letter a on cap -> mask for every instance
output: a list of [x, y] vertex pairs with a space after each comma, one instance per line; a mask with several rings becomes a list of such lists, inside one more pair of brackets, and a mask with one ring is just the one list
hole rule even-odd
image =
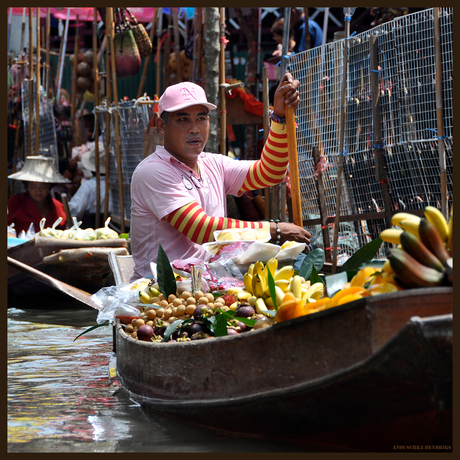
[[182, 87], [181, 89], [181, 93], [184, 100], [187, 101], [193, 100], [197, 100], [197, 95], [196, 97], [195, 89], [193, 88]]

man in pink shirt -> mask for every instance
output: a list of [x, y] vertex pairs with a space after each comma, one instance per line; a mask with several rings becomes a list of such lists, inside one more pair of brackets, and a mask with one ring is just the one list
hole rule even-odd
[[156, 150], [139, 164], [133, 174], [131, 186], [131, 245], [135, 267], [133, 279], [148, 276], [150, 272], [150, 262], [156, 262], [160, 243], [170, 260], [194, 258], [207, 260], [210, 256], [201, 244], [213, 240], [213, 231], [229, 228], [265, 228], [270, 231], [273, 241], [280, 244], [287, 240], [309, 243], [310, 232], [289, 222], [250, 222], [226, 218], [226, 194], [238, 196], [249, 190], [259, 189], [280, 183], [284, 179], [288, 166], [287, 139], [285, 128], [285, 105], [297, 108], [299, 102], [298, 81], [286, 72], [275, 94], [271, 128], [260, 159], [255, 161], [238, 161], [224, 155], [203, 152], [209, 133], [209, 111], [215, 109], [215, 105], [208, 102], [203, 89], [194, 83], [184, 82], [168, 87], [159, 101], [158, 129], [164, 135], [164, 146], [157, 146]]

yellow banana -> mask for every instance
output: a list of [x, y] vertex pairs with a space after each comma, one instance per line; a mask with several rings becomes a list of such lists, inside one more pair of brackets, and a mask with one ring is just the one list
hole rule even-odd
[[263, 277], [264, 263], [260, 261], [258, 261], [254, 264], [253, 275], [258, 274]]
[[247, 299], [247, 302], [252, 306], [254, 306], [257, 299], [258, 298], [253, 295]]
[[253, 276], [254, 265], [256, 264], [253, 263], [249, 265], [248, 270], [248, 274], [252, 276]]
[[227, 290], [227, 294], [232, 294], [236, 296], [238, 293], [239, 292], [243, 290], [242, 287], [232, 287]]
[[292, 265], [287, 265], [283, 267], [276, 271], [274, 278], [275, 282], [280, 279], [289, 280], [291, 279], [294, 273], [294, 270]]
[[268, 298], [263, 299], [268, 309], [273, 310], [275, 309], [275, 305], [273, 299], [270, 297], [266, 297]]
[[278, 259], [274, 258], [271, 258], [270, 260], [266, 262], [264, 269], [264, 276], [267, 284], [268, 282], [268, 272], [269, 270], [273, 278], [275, 274], [278, 266]]
[[425, 216], [436, 228], [443, 242], [446, 242], [449, 234], [448, 222], [440, 210], [432, 206], [427, 206], [424, 211]]
[[236, 296], [239, 301], [244, 300], [248, 300], [252, 295], [253, 294], [245, 290], [241, 290], [243, 291], [239, 291]]
[[391, 221], [392, 225], [399, 226], [400, 222], [403, 220], [412, 220], [419, 221], [420, 217], [413, 214], [402, 212], [400, 212], [395, 214], [391, 217]]
[[420, 238], [419, 229], [421, 219], [417, 220], [410, 219], [408, 220], [402, 220], [399, 224], [400, 227], [406, 231], [413, 234], [414, 235], [418, 238]]
[[292, 279], [290, 289], [293, 294], [294, 294], [295, 298], [299, 300], [302, 298], [301, 287], [301, 279], [299, 275], [295, 275]]
[[302, 298], [302, 302], [305, 303], [311, 298], [314, 298], [315, 300], [319, 300], [312, 296], [316, 295], [314, 294], [321, 296], [322, 292], [323, 294], [324, 287], [323, 283], [319, 282], [318, 283], [314, 283], [304, 294]]
[[252, 277], [253, 278], [251, 274], [247, 273], [245, 273], [244, 277], [243, 275], [243, 280], [246, 291], [251, 292], [249, 293], [253, 294]]
[[287, 292], [290, 288], [290, 281], [286, 279], [278, 279], [280, 280], [275, 280], [275, 285], [279, 287], [283, 292]]
[[150, 304], [150, 299], [151, 297], [145, 291], [141, 290], [139, 292], [139, 298], [141, 302], [146, 304]]
[[265, 289], [264, 281], [263, 276], [262, 276], [258, 274], [254, 274], [252, 278], [252, 284], [253, 294], [257, 297], [263, 297]]
[[380, 234], [380, 238], [384, 241], [391, 244], [400, 244], [400, 236], [403, 231], [402, 229], [390, 228], [392, 229], [387, 229], [383, 230]]
[[263, 298], [258, 298], [255, 303], [255, 309], [257, 313], [261, 314], [265, 314], [268, 310], [267, 306]]
[[383, 272], [386, 273], [390, 274], [394, 273], [393, 269], [392, 268], [389, 260], [387, 259], [384, 264], [382, 268]]
[[161, 293], [160, 291], [152, 286], [151, 285], [148, 289], [149, 293], [151, 297], [158, 297]]
[[453, 215], [451, 215], [449, 219], [448, 226], [449, 232], [447, 241], [446, 246], [448, 250], [451, 257], [453, 257]]

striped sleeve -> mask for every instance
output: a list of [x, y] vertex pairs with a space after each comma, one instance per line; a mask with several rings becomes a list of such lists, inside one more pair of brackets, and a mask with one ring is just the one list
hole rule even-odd
[[284, 126], [275, 122], [272, 122], [268, 137], [263, 149], [260, 160], [255, 161], [249, 170], [244, 183], [240, 190], [244, 192], [272, 186], [282, 182], [286, 174], [288, 167], [288, 157], [287, 134]]
[[195, 200], [174, 211], [166, 216], [166, 220], [175, 228], [196, 244], [202, 244], [208, 242], [214, 241], [213, 231], [234, 228], [250, 228], [254, 229], [265, 228], [270, 232], [270, 226], [269, 222], [262, 222], [246, 221], [222, 217], [216, 217], [208, 216], [200, 205]]

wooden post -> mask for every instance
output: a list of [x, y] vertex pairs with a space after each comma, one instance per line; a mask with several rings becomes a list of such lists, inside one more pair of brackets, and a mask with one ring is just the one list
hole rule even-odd
[[350, 21], [345, 20], [345, 35], [343, 51], [342, 77], [341, 96], [341, 107], [339, 141], [340, 149], [337, 168], [337, 183], [336, 206], [336, 211], [333, 235], [333, 256], [332, 273], [335, 274], [337, 266], [338, 238], [340, 219], [340, 211], [342, 187], [343, 165], [343, 161], [345, 153], [344, 144], [345, 112], [347, 80], [348, 54], [348, 41], [350, 33]]
[[171, 10], [172, 17], [174, 30], [174, 45], [176, 58], [177, 70], [177, 82], [182, 81], [181, 64], [180, 51], [180, 39], [178, 25], [178, 8], [174, 6]]
[[113, 110], [114, 116], [115, 128], [116, 151], [118, 175], [118, 184], [120, 204], [120, 221], [121, 233], [125, 232], [124, 202], [124, 191], [122, 169], [122, 161], [120, 147], [120, 135], [118, 105], [117, 77], [116, 73], [115, 56], [114, 42], [113, 38], [114, 34], [113, 29], [113, 8], [107, 7], [107, 11], [110, 16], [110, 24], [106, 24], [106, 27], [109, 27], [111, 40], [110, 42], [111, 54], [112, 87], [113, 91], [113, 101], [115, 110]]
[[46, 66], [44, 86], [45, 86], [45, 90], [47, 98], [49, 97], [48, 93], [49, 89], [50, 71], [50, 21], [51, 23], [50, 14], [50, 9], [48, 6], [46, 13], [47, 14], [46, 19], [46, 35], [45, 33], [46, 41]]
[[[113, 10], [109, 13], [106, 8], [105, 22], [106, 24], [106, 36], [107, 40], [106, 49], [106, 82], [105, 86], [106, 92], [106, 104], [107, 108], [106, 117], [106, 165], [105, 196], [108, 197], [110, 192], [110, 156], [111, 134], [111, 118], [109, 110], [111, 103], [112, 94], [111, 87], [111, 60], [112, 38], [111, 33], [113, 21]], [[104, 221], [106, 221], [108, 217], [108, 212], [109, 200], [106, 198], [104, 205]]]
[[77, 72], [78, 59], [79, 49], [79, 28], [78, 24], [79, 18], [77, 14], [76, 21], [76, 31], [74, 47], [74, 59], [72, 71], [71, 84], [71, 120], [72, 132], [73, 132], [70, 149], [77, 144], [79, 140], [78, 135], [79, 130], [77, 127], [77, 120], [75, 119], [76, 113], [76, 100], [77, 90], [76, 86]]
[[40, 150], [40, 79], [40, 70], [41, 48], [40, 25], [40, 9], [38, 6], [36, 9], [36, 61], [35, 94], [35, 101], [36, 99], [35, 108], [35, 154], [38, 155]]
[[320, 169], [320, 165], [321, 161], [319, 147], [317, 146], [313, 146], [312, 151], [312, 155], [315, 166], [315, 168], [318, 172], [315, 181], [318, 194], [318, 204], [320, 212], [321, 226], [325, 256], [325, 261], [331, 264], [331, 251], [329, 231], [327, 220], [327, 211], [325, 201], [324, 185], [323, 182], [322, 172]]
[[[300, 187], [298, 163], [297, 146], [295, 122], [295, 115], [294, 108], [290, 107], [286, 107], [286, 127], [289, 162], [289, 167], [291, 187], [292, 207], [292, 213], [293, 223], [303, 228]], [[284, 207], [285, 203], [283, 203]]]
[[224, 6], [219, 8], [220, 14], [220, 35], [219, 39], [220, 43], [220, 153], [226, 156], [226, 131], [227, 127], [226, 106], [225, 76], [225, 10]]
[[[157, 51], [156, 74], [156, 93], [160, 98], [160, 91], [161, 87], [160, 82], [161, 54], [160, 50], [161, 46], [161, 42], [162, 22], [163, 18], [162, 13], [162, 7], [158, 7], [159, 11], [157, 19], [156, 29], [157, 45]], [[152, 27], [154, 26], [152, 23]]]
[[378, 61], [378, 36], [372, 34], [369, 38], [370, 54], [371, 82], [372, 111], [373, 121], [373, 126], [375, 169], [375, 178], [381, 185], [384, 204], [385, 219], [386, 223], [386, 228], [391, 228], [391, 214], [392, 216], [391, 201], [389, 191], [389, 182], [387, 169], [385, 159], [381, 126], [381, 116]]
[[[99, 128], [99, 120], [97, 111], [94, 111], [95, 121], [94, 129], [95, 137], [95, 156], [96, 178], [96, 206], [95, 227], [99, 229], [100, 223], [100, 215], [101, 211], [100, 198], [100, 168], [99, 145], [99, 138], [98, 134]], [[99, 100], [99, 83], [98, 60], [97, 31], [98, 20], [97, 19], [98, 12], [96, 7], [94, 8], [93, 25], [93, 68], [95, 72], [94, 83], [94, 106], [97, 107]]]
[[33, 8], [29, 7], [28, 9], [29, 15], [29, 124], [28, 128], [29, 140], [29, 155], [32, 156], [34, 152], [33, 147], [33, 113], [34, 109], [33, 88], [33, 62], [34, 58], [33, 49]]
[[448, 208], [447, 185], [446, 162], [444, 138], [443, 113], [442, 82], [442, 63], [440, 35], [439, 12], [439, 7], [434, 7], [433, 11], [435, 39], [436, 71], [436, 104], [438, 143], [441, 186], [441, 213], [448, 219]]
[[[269, 83], [267, 73], [267, 69], [264, 65], [263, 70], [263, 109], [264, 113], [263, 118], [264, 142], [267, 140], [270, 128], [269, 123], [269, 112], [268, 114], [269, 106]], [[265, 220], [270, 220], [270, 187], [266, 187], [264, 190], [265, 206]]]
[[[143, 70], [137, 94], [137, 99], [139, 99], [142, 95], [143, 90], [148, 69], [151, 55], [149, 55], [145, 57]], [[151, 40], [153, 44], [153, 41], [155, 33], [155, 26], [157, 18], [159, 8], [155, 6], [154, 16], [152, 20], [152, 25], [150, 31], [150, 40]]]

